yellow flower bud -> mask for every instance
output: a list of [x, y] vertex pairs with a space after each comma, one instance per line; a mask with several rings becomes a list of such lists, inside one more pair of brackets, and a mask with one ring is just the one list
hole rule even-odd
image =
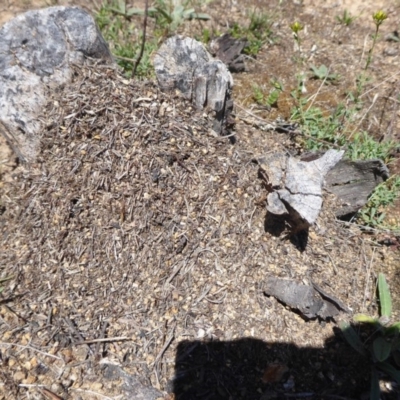
[[291, 30], [296, 34], [300, 31], [304, 29], [304, 28], [300, 23], [296, 21], [295, 23], [294, 21], [294, 23], [290, 25]]
[[387, 13], [381, 10], [380, 10], [373, 14], [373, 19], [376, 25], [378, 26], [382, 24], [385, 19], [386, 21], [387, 17]]

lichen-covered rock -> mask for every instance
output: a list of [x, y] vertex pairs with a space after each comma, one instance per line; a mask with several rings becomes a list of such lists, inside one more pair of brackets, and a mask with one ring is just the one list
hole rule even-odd
[[46, 94], [49, 88], [55, 88], [68, 82], [71, 74], [71, 64], [81, 65], [87, 57], [96, 58], [111, 61], [112, 57], [107, 45], [97, 28], [94, 19], [85, 11], [77, 7], [50, 7], [50, 8], [27, 12], [18, 16], [7, 23], [0, 29], [0, 134], [3, 134], [21, 159], [32, 160], [37, 152], [38, 137], [41, 127], [39, 116], [42, 108], [46, 101]]

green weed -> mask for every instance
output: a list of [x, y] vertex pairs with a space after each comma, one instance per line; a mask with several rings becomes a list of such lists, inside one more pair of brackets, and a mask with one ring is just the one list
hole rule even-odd
[[[112, 52], [116, 58], [117, 63], [122, 67], [127, 76], [131, 76], [133, 67], [140, 52], [141, 42], [142, 28], [135, 25], [127, 16], [131, 11], [118, 8], [121, 12], [116, 12], [119, 3], [112, 2], [108, 4], [105, 2], [96, 16], [96, 21], [103, 36], [110, 46]], [[152, 54], [158, 47], [158, 39], [155, 37], [146, 39], [143, 56], [136, 72], [136, 76], [142, 78], [148, 78], [153, 76], [153, 67], [150, 58]]]
[[336, 16], [336, 20], [341, 24], [347, 26], [351, 25], [351, 23], [358, 17], [353, 16], [346, 10], [344, 10], [342, 16]]
[[[344, 105], [339, 105], [333, 113], [329, 115], [319, 107], [309, 106], [307, 99], [300, 98], [298, 100], [299, 104], [292, 111], [291, 120], [300, 124], [306, 137], [305, 142], [305, 147], [310, 150], [317, 150], [331, 147], [332, 145], [336, 147], [343, 147], [346, 143], [346, 137], [343, 132], [343, 121], [349, 118], [349, 112]], [[293, 92], [292, 95], [297, 97], [297, 92]]]
[[317, 79], [324, 80], [325, 82], [329, 82], [334, 83], [339, 79], [339, 75], [337, 74], [331, 74], [328, 68], [323, 64], [321, 66], [317, 67], [313, 65], [311, 67], [312, 74], [312, 78]]
[[400, 176], [394, 175], [376, 187], [368, 202], [359, 212], [357, 216], [357, 219], [367, 226], [387, 228], [383, 224], [386, 216], [385, 207], [393, 204], [400, 195]]
[[[353, 349], [367, 360], [371, 367], [370, 400], [380, 400], [380, 394], [379, 375], [382, 373], [388, 376], [400, 385], [400, 322], [396, 322], [389, 325], [392, 309], [392, 304], [390, 291], [384, 274], [380, 273], [377, 280], [377, 292], [379, 303], [379, 318], [374, 318], [364, 314], [355, 315], [352, 323], [357, 325], [357, 332], [349, 322], [340, 321], [339, 326], [346, 340]], [[364, 332], [367, 338], [363, 343], [361, 338]]]
[[272, 29], [272, 21], [270, 16], [264, 13], [253, 11], [249, 17], [249, 24], [245, 27], [235, 22], [229, 32], [234, 38], [241, 38], [246, 37], [248, 44], [244, 49], [244, 53], [251, 55], [256, 55], [261, 49], [264, 44], [269, 43], [273, 43], [274, 41]]
[[351, 143], [348, 144], [347, 149], [347, 153], [350, 159], [355, 160], [360, 159], [364, 160], [371, 159], [380, 159], [386, 163], [386, 164], [390, 162], [392, 158], [392, 154], [396, 149], [400, 148], [400, 144], [393, 141], [383, 141], [379, 142], [366, 132], [362, 131], [363, 132], [356, 133]]
[[[111, 0], [104, 3], [96, 16], [96, 21], [103, 36], [110, 46], [111, 50], [116, 58], [118, 63], [124, 70], [127, 76], [131, 76], [133, 67], [140, 53], [142, 38], [142, 26], [136, 26], [132, 19], [133, 16], [144, 15], [144, 10], [136, 8], [128, 8], [126, 4], [126, 0]], [[156, 51], [159, 46], [159, 40], [177, 29], [185, 20], [194, 19], [201, 19], [205, 20], [211, 18], [206, 14], [196, 13], [194, 8], [188, 7], [190, 1], [188, 0], [183, 2], [177, 1], [172, 2], [163, 0], [156, 0], [155, 6], [148, 9], [148, 17], [153, 20], [153, 36], [146, 38], [143, 55], [136, 71], [136, 76], [142, 78], [151, 78], [154, 74], [153, 67], [151, 61], [151, 55]]]
[[[291, 120], [299, 123], [305, 136], [304, 145], [307, 149], [313, 150], [326, 149], [332, 147], [342, 148], [346, 150], [346, 156], [352, 160], [380, 159], [387, 164], [391, 162], [394, 151], [400, 148], [400, 144], [393, 141], [378, 141], [365, 131], [357, 132], [352, 136], [348, 130], [354, 123], [358, 106], [349, 107], [341, 104], [330, 114], [318, 107], [310, 106], [307, 99], [299, 97], [299, 91], [295, 91], [291, 94], [297, 98], [298, 104], [292, 111]], [[385, 216], [385, 208], [393, 203], [400, 195], [400, 176], [395, 175], [375, 189], [366, 205], [357, 213], [357, 219], [366, 225], [374, 227], [383, 227]]]
[[279, 95], [283, 90], [283, 88], [280, 82], [272, 79], [271, 84], [272, 88], [266, 96], [260, 86], [256, 85], [253, 85], [253, 97], [256, 102], [261, 105], [271, 107], [276, 105], [279, 97]]
[[383, 11], [381, 10], [373, 14], [373, 20], [375, 24], [375, 32], [372, 37], [373, 40], [372, 45], [368, 53], [366, 64], [364, 70], [367, 70], [372, 60], [372, 56], [373, 52], [378, 36], [380, 26], [387, 18], [387, 14]]

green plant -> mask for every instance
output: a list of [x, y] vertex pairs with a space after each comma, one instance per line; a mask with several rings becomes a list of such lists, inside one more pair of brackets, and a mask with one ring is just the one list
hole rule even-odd
[[276, 80], [271, 80], [272, 89], [266, 97], [262, 89], [257, 85], [253, 85], [253, 97], [256, 101], [258, 104], [271, 107], [276, 105], [277, 101], [278, 101], [279, 95], [283, 90], [283, 88], [280, 82]]
[[[353, 349], [368, 360], [371, 366], [371, 375], [370, 400], [380, 400], [380, 393], [379, 380], [382, 373], [389, 376], [400, 385], [400, 322], [396, 322], [388, 326], [390, 321], [392, 306], [390, 291], [384, 274], [380, 273], [377, 280], [377, 292], [379, 303], [379, 318], [374, 318], [364, 314], [355, 315], [353, 319], [353, 324], [356, 324], [360, 333], [358, 334], [351, 324], [343, 321], [338, 324], [346, 340]], [[364, 342], [361, 338], [363, 332], [367, 333], [367, 338]]]
[[[349, 110], [343, 105], [339, 105], [332, 114], [328, 114], [318, 107], [310, 106], [307, 99], [297, 97], [298, 104], [292, 111], [291, 120], [300, 124], [306, 137], [305, 142], [305, 148], [312, 150], [316, 150], [333, 146], [340, 147], [346, 144], [346, 138], [342, 131], [343, 121], [349, 118]], [[296, 98], [298, 95], [298, 90], [291, 93]]]
[[317, 67], [313, 65], [312, 64], [311, 69], [313, 74], [312, 77], [316, 79], [324, 80], [325, 81], [332, 82], [332, 83], [338, 80], [339, 76], [338, 74], [332, 74], [328, 73], [330, 72], [328, 68], [323, 64], [321, 66]]
[[373, 14], [373, 20], [375, 24], [375, 32], [373, 36], [372, 37], [373, 40], [372, 45], [368, 53], [366, 64], [364, 69], [367, 70], [372, 60], [372, 56], [378, 35], [380, 25], [387, 19], [387, 14], [383, 11], [381, 10]]
[[342, 16], [336, 16], [336, 20], [341, 24], [347, 26], [348, 26], [357, 18], [353, 16], [346, 10], [344, 10]]
[[210, 15], [203, 13], [197, 13], [194, 8], [188, 8], [190, 0], [183, 1], [179, 0], [170, 1], [160, 0], [156, 0], [156, 7], [149, 9], [149, 16], [156, 18], [156, 24], [162, 27], [167, 27], [169, 32], [173, 32], [186, 20], [196, 19], [201, 20], [210, 20]]
[[248, 43], [246, 47], [244, 48], [244, 52], [249, 55], [256, 55], [260, 50], [265, 43], [273, 43], [272, 21], [270, 16], [264, 13], [258, 12], [254, 10], [249, 16], [249, 24], [245, 27], [238, 24], [239, 23], [234, 23], [232, 27], [229, 32], [233, 37], [237, 38], [241, 38], [246, 37]]
[[293, 37], [297, 45], [298, 55], [299, 53], [299, 60], [301, 57], [301, 40], [300, 35], [299, 33], [305, 28], [297, 21], [290, 25], [290, 29], [292, 30]]
[[383, 141], [379, 142], [366, 132], [362, 131], [354, 135], [352, 142], [348, 143], [347, 150], [349, 156], [352, 160], [363, 159], [365, 160], [370, 159], [380, 159], [386, 163], [389, 163], [391, 160], [393, 151], [400, 148], [400, 144], [393, 141]]
[[374, 227], [382, 227], [384, 219], [386, 215], [385, 211], [385, 207], [393, 204], [400, 194], [400, 176], [394, 175], [386, 181], [377, 186], [369, 199], [367, 204], [359, 211], [357, 217], [363, 224]]
[[[118, 63], [124, 69], [126, 76], [131, 76], [135, 62], [140, 53], [142, 29], [136, 29], [135, 24], [126, 16], [122, 12], [127, 10], [118, 3], [113, 2], [108, 4], [104, 3], [96, 16], [96, 22], [104, 37], [109, 44], [112, 52], [116, 58]], [[150, 59], [152, 54], [158, 47], [158, 37], [153, 37], [145, 41], [143, 56], [136, 72], [136, 76], [144, 78], [152, 76], [153, 72], [153, 67]], [[121, 14], [115, 11], [116, 7], [120, 7]], [[128, 10], [128, 14], [131, 12]]]
[[[136, 27], [131, 20], [134, 15], [144, 15], [145, 10], [136, 8], [128, 8], [126, 0], [111, 0], [103, 3], [96, 17], [96, 21], [104, 37], [108, 42], [112, 51], [116, 58], [118, 63], [124, 70], [127, 76], [131, 76], [135, 64], [138, 58], [141, 54], [141, 46], [143, 30], [142, 27]], [[148, 7], [148, 16], [154, 19], [155, 23], [152, 37], [145, 40], [144, 44], [143, 53], [136, 71], [136, 77], [150, 78], [153, 74], [153, 67], [150, 59], [153, 52], [159, 47], [158, 44], [160, 38], [177, 29], [185, 20], [194, 19], [201, 19], [205, 20], [211, 18], [206, 14], [196, 13], [194, 8], [188, 8], [189, 0], [184, 1], [178, 0], [156, 0], [155, 7]]]
[[[168, 26], [171, 31], [173, 31], [186, 20], [194, 19], [209, 20], [210, 16], [204, 13], [197, 13], [194, 8], [187, 8], [190, 0], [185, 1], [177, 0], [170, 1], [160, 0], [156, 0], [156, 7], [148, 7], [148, 16], [155, 18], [160, 26]], [[110, 10], [127, 18], [128, 18], [134, 15], [144, 15], [145, 10], [138, 8], [127, 8], [126, 0], [118, 0], [118, 2], [110, 7]]]

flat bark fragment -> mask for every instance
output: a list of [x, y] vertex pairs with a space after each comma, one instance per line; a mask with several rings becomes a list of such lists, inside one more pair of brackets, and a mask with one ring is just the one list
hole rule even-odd
[[387, 166], [379, 159], [373, 160], [360, 160], [356, 161], [344, 160], [337, 164], [326, 176], [326, 189], [334, 194], [342, 201], [342, 205], [334, 212], [338, 218], [354, 214], [365, 205], [376, 186], [389, 178], [389, 172]]
[[324, 291], [318, 286], [313, 284], [313, 286], [301, 284], [294, 280], [285, 279], [273, 277], [268, 277], [265, 282], [264, 291], [266, 295], [274, 297], [288, 306], [298, 310], [305, 318], [314, 318], [319, 317], [323, 319], [331, 318], [337, 315], [342, 311], [348, 311], [347, 307], [338, 299]]
[[226, 33], [211, 42], [210, 47], [212, 55], [221, 60], [228, 68], [232, 72], [241, 72], [245, 71], [245, 64], [244, 62], [245, 58], [242, 52], [248, 43], [246, 39], [237, 39], [233, 38], [230, 34]]
[[292, 227], [298, 230], [306, 229], [316, 221], [322, 206], [322, 188], [324, 183], [324, 179], [329, 170], [340, 160], [343, 155], [344, 151], [328, 150], [323, 156], [315, 160], [308, 162], [302, 161], [282, 153], [274, 154], [261, 158], [257, 160], [260, 166], [259, 175], [264, 179], [268, 189], [270, 192], [267, 197], [267, 211], [278, 216], [289, 216], [291, 221]]

